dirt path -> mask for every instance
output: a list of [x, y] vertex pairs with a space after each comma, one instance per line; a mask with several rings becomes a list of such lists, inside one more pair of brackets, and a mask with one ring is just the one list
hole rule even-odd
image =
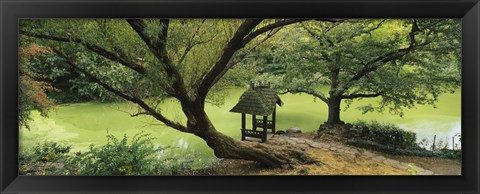
[[268, 143], [280, 146], [288, 146], [299, 147], [305, 150], [306, 153], [321, 162], [319, 164], [301, 165], [296, 166], [292, 169], [265, 169], [252, 162], [237, 160], [222, 160], [212, 168], [204, 170], [198, 174], [215, 175], [409, 175], [413, 174], [422, 175], [461, 175], [461, 162], [459, 161], [435, 158], [414, 157], [406, 156], [394, 156], [382, 153], [372, 151], [343, 144], [338, 141], [333, 141], [314, 139], [311, 134], [300, 134], [292, 136], [280, 135], [276, 135], [269, 139]]
[[413, 163], [416, 165], [425, 169], [428, 169], [440, 175], [461, 175], [461, 171], [462, 165], [460, 160], [444, 159], [440, 158], [428, 157], [406, 156], [400, 156], [388, 155], [386, 156], [396, 160], [408, 163]]
[[293, 146], [304, 148], [311, 156], [318, 159], [328, 167], [336, 169], [341, 168], [343, 172], [340, 174], [376, 174], [380, 175], [383, 174], [400, 175], [409, 174], [413, 171], [419, 175], [432, 175], [436, 173], [428, 169], [426, 169], [414, 164], [413, 165], [408, 162], [400, 161], [376, 152], [370, 151], [364, 149], [346, 145], [336, 141], [319, 141], [306, 137], [291, 137], [284, 135], [276, 135], [270, 139], [270, 143], [275, 144], [289, 144]]

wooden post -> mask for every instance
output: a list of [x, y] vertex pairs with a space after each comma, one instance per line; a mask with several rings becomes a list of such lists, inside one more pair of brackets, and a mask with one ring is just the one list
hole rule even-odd
[[263, 116], [263, 129], [262, 142], [265, 142], [267, 139], [267, 122], [268, 116]]
[[246, 121], [246, 117], [245, 113], [242, 113], [241, 118], [241, 134], [242, 132], [241, 140], [244, 141], [245, 139], [245, 135]]
[[241, 116], [241, 125], [242, 129], [245, 129], [246, 127], [246, 117], [245, 113], [242, 113]]
[[252, 130], [255, 131], [256, 131], [257, 126], [256, 125], [256, 115], [252, 115]]
[[435, 149], [436, 135], [435, 136], [434, 134], [434, 138], [432, 148], [432, 153]]
[[272, 117], [272, 133], [275, 133], [276, 129], [276, 105], [275, 105]]
[[455, 148], [454, 145], [455, 147], [454, 141], [454, 137], [456, 136], [452, 136], [452, 150], [455, 150]]

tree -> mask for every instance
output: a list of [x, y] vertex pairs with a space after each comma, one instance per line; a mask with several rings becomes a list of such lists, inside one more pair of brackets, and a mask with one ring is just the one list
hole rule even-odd
[[40, 112], [41, 116], [47, 116], [49, 112], [55, 104], [55, 101], [48, 98], [46, 92], [53, 91], [57, 90], [48, 83], [41, 81], [44, 76], [43, 74], [40, 74], [33, 71], [26, 65], [29, 61], [35, 60], [35, 56], [51, 52], [45, 48], [35, 44], [24, 43], [20, 46], [19, 53], [20, 74], [19, 79], [19, 125], [29, 128], [28, 121], [31, 120], [30, 114], [32, 110], [36, 110]]
[[[69, 103], [93, 100], [106, 101], [110, 101], [121, 100], [97, 84], [88, 81], [83, 74], [80, 74], [73, 69], [69, 67], [69, 65], [63, 61], [63, 58], [59, 57], [53, 52], [47, 52], [49, 53], [44, 53], [31, 57], [35, 60], [30, 60], [23, 66], [28, 67], [29, 71], [33, 72], [36, 74], [43, 75], [40, 81], [48, 83], [62, 92], [50, 91], [46, 91], [48, 98], [53, 99], [58, 103]], [[84, 60], [88, 59], [89, 56], [83, 56]], [[117, 73], [113, 70], [109, 71]], [[93, 58], [88, 60], [94, 60]], [[125, 77], [121, 78], [125, 80]]]
[[[402, 116], [402, 107], [410, 108], [418, 104], [428, 104], [435, 105], [439, 95], [445, 92], [452, 92], [460, 86], [460, 48], [461, 29], [459, 20], [445, 19], [439, 19], [353, 20], [349, 19], [331, 23], [327, 22], [307, 21], [290, 28], [279, 33], [271, 40], [269, 48], [263, 48], [265, 52], [270, 52], [274, 56], [274, 62], [278, 67], [282, 67], [284, 73], [278, 74], [278, 71], [263, 75], [258, 79], [270, 79], [275, 87], [285, 93], [305, 93], [319, 99], [328, 105], [328, 118], [326, 123], [335, 125], [344, 123], [340, 118], [340, 109], [342, 100], [348, 103], [347, 108], [353, 100], [359, 100], [365, 98], [381, 98], [378, 106], [370, 105], [359, 107], [363, 112], [388, 110], [393, 113]], [[329, 87], [328, 94], [324, 93], [325, 87]]]
[[[95, 19], [93, 20], [21, 20], [20, 33], [22, 39], [32, 39], [39, 44], [47, 46], [67, 63], [73, 69], [117, 96], [134, 103], [142, 110], [132, 116], [149, 115], [166, 125], [181, 132], [191, 133], [203, 139], [219, 158], [243, 159], [257, 161], [269, 166], [278, 167], [307, 159], [298, 151], [289, 149], [275, 150], [265, 145], [241, 143], [217, 131], [213, 125], [204, 109], [207, 97], [214, 95], [209, 91], [222, 89], [217, 87], [226, 73], [253, 48], [276, 33], [280, 27], [302, 21], [301, 19], [267, 20], [257, 19], [235, 20], [181, 20], [159, 19], [129, 19], [125, 20], [105, 19]], [[170, 119], [163, 115], [158, 102], [166, 97], [171, 97], [177, 100], [185, 116], [185, 122]]]

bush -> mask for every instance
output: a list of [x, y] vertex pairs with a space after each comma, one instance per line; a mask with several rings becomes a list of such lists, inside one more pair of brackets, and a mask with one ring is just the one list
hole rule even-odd
[[178, 161], [173, 165], [169, 163], [164, 163], [157, 155], [163, 148], [155, 148], [152, 142], [153, 138], [148, 137], [148, 134], [140, 133], [133, 137], [130, 143], [128, 143], [128, 139], [125, 134], [121, 140], [112, 135], [107, 135], [108, 142], [106, 145], [99, 147], [91, 146], [88, 152], [76, 154], [78, 155], [71, 161], [78, 167], [79, 171], [78, 174], [83, 175], [147, 175], [174, 174], [188, 169], [188, 165], [183, 162]]
[[30, 149], [20, 153], [19, 160], [20, 164], [23, 164], [27, 162], [52, 162], [57, 161], [61, 159], [65, 159], [70, 150], [71, 147], [67, 145], [63, 145], [56, 142], [45, 141], [44, 143], [35, 145]]
[[405, 155], [425, 157], [436, 157], [452, 159], [461, 159], [461, 150], [451, 150], [447, 149], [449, 143], [442, 143], [440, 142], [436, 145], [442, 149], [440, 149], [433, 151], [425, 149], [429, 144], [426, 139], [422, 140], [418, 145], [416, 142], [416, 133], [405, 131], [397, 126], [390, 124], [381, 124], [377, 122], [373, 122], [369, 124], [363, 121], [358, 121], [347, 134], [347, 144], [394, 155]]
[[66, 162], [70, 156], [69, 157], [70, 146], [61, 144], [54, 142], [47, 141], [43, 143], [38, 144], [27, 150], [20, 152], [19, 157], [19, 173], [23, 175], [25, 174], [42, 175], [60, 175], [71, 174], [71, 168]]
[[347, 144], [352, 145], [358, 147], [364, 148], [377, 151], [394, 155], [409, 155], [427, 157], [433, 156], [433, 153], [429, 151], [425, 150], [425, 152], [422, 151], [417, 149], [398, 149], [392, 146], [375, 143], [362, 140], [349, 140], [348, 139]]
[[406, 149], [404, 148], [416, 146], [416, 134], [413, 132], [406, 131], [392, 124], [381, 124], [375, 121], [370, 124], [363, 121], [361, 121], [354, 124], [357, 129], [360, 129], [355, 132], [356, 139], [368, 141], [378, 144], [390, 146], [392, 147]]
[[158, 155], [163, 148], [159, 148], [155, 147], [152, 141], [155, 138], [150, 138], [148, 134], [138, 133], [129, 141], [126, 135], [120, 140], [111, 134], [107, 135], [107, 144], [99, 147], [91, 145], [88, 151], [81, 153], [70, 153], [70, 146], [64, 145], [54, 142], [47, 142], [36, 145], [32, 148], [24, 151], [19, 154], [20, 174], [41, 175], [141, 175], [173, 175], [180, 174], [190, 169], [192, 165], [194, 156], [190, 155], [182, 156], [177, 156], [167, 159], [163, 158]]
[[425, 149], [418, 146], [407, 147], [406, 149], [398, 149], [394, 147], [386, 145], [383, 145], [375, 143], [362, 140], [348, 140], [346, 144], [352, 145], [358, 147], [364, 148], [377, 151], [394, 155], [420, 156], [421, 157], [435, 157], [451, 159], [461, 159], [461, 150], [453, 150], [443, 149], [433, 152]]
[[451, 159], [461, 159], [462, 157], [462, 151], [460, 150], [441, 149], [441, 150], [433, 152], [439, 157]]

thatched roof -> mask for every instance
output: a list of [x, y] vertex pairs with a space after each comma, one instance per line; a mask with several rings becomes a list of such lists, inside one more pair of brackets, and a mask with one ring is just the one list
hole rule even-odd
[[272, 114], [277, 103], [280, 106], [284, 105], [280, 98], [275, 91], [268, 86], [258, 86], [254, 87], [253, 85], [243, 93], [238, 102], [230, 111], [231, 112], [243, 113], [255, 115], [268, 116]]

